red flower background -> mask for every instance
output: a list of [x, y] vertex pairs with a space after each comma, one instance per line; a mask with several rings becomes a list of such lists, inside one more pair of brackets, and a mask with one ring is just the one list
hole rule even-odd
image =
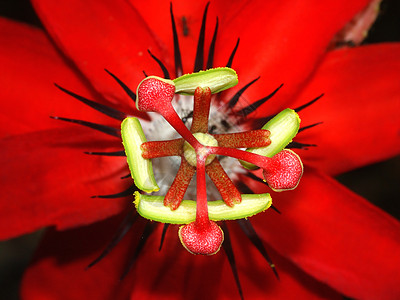
[[[301, 186], [292, 195], [292, 200], [280, 205], [279, 196], [275, 197], [277, 205], [283, 212], [282, 216], [270, 214], [274, 222], [270, 230], [280, 231], [282, 235], [292, 234], [297, 231], [292, 227], [296, 222], [297, 214], [292, 214], [288, 206], [293, 206], [309, 216], [311, 222], [304, 224], [305, 229], [312, 228], [311, 231], [319, 240], [310, 239], [310, 241], [298, 240], [293, 236], [289, 239], [276, 240], [274, 236], [269, 236], [269, 232], [263, 233], [262, 238], [273, 245], [285, 243], [283, 252], [270, 251], [282, 275], [282, 281], [278, 282], [271, 275], [267, 265], [263, 266], [264, 271], [254, 267], [261, 261], [257, 252], [248, 244], [237, 248], [237, 257], [246, 258], [246, 262], [240, 262], [239, 268], [245, 296], [251, 299], [254, 290], [258, 291], [265, 289], [267, 295], [273, 295], [287, 298], [291, 296], [304, 297], [312, 295], [316, 297], [324, 296], [333, 298], [338, 296], [337, 292], [313, 278], [297, 266], [309, 271], [316, 278], [338, 289], [340, 293], [363, 298], [377, 298], [377, 294], [362, 294], [362, 286], [347, 286], [345, 281], [353, 276], [361, 276], [364, 271], [366, 276], [375, 272], [387, 275], [395, 268], [388, 266], [392, 263], [397, 263], [399, 254], [386, 252], [376, 253], [377, 261], [381, 260], [380, 269], [372, 270], [368, 266], [352, 265], [352, 258], [356, 255], [364, 256], [364, 253], [354, 253], [350, 251], [346, 252], [346, 248], [341, 248], [342, 253], [338, 253], [337, 261], [332, 262], [332, 265], [324, 264], [325, 268], [334, 268], [342, 262], [344, 264], [350, 264], [349, 269], [357, 269], [354, 273], [339, 273], [333, 278], [326, 278], [332, 270], [323, 269], [315, 263], [325, 260], [324, 252], [320, 253], [319, 249], [329, 250], [330, 244], [334, 245], [338, 237], [325, 235], [337, 231], [346, 232], [346, 226], [359, 222], [360, 226], [375, 218], [375, 214], [381, 216], [381, 212], [375, 210], [367, 205], [365, 210], [360, 215], [356, 213], [358, 209], [364, 209], [365, 205], [361, 198], [344, 189], [338, 189], [335, 182], [318, 171], [309, 170], [305, 175], [309, 183], [305, 186]], [[90, 130], [75, 129], [74, 125], [58, 124], [52, 120], [48, 120], [48, 112], [57, 115], [85, 116], [86, 108], [75, 104], [71, 105], [74, 100], [70, 99], [55, 89], [47, 97], [62, 98], [65, 104], [56, 103], [53, 107], [42, 107], [36, 95], [41, 95], [44, 84], [48, 84], [55, 81], [60, 84], [68, 83], [70, 89], [74, 88], [75, 92], [83, 91], [89, 93], [86, 88], [85, 81], [70, 74], [58, 70], [56, 65], [62, 61], [53, 62], [49, 61], [49, 65], [42, 65], [43, 69], [48, 70], [46, 74], [42, 73], [38, 64], [33, 60], [29, 66], [27, 60], [25, 67], [30, 73], [29, 89], [25, 87], [24, 70], [12, 70], [9, 77], [20, 80], [2, 88], [5, 94], [14, 95], [13, 101], [9, 101], [2, 113], [2, 136], [11, 137], [16, 133], [24, 133], [28, 134], [41, 129], [45, 129], [49, 126], [47, 122], [52, 122], [51, 127], [59, 129], [49, 132], [45, 137], [40, 134], [31, 134], [30, 139], [24, 144], [16, 142], [19, 146], [12, 150], [22, 155], [31, 155], [36, 158], [35, 147], [36, 143], [40, 143], [41, 139], [50, 141], [63, 139], [67, 143], [75, 143], [76, 148], [80, 149], [79, 143], [89, 140], [93, 141], [93, 150], [98, 145], [104, 145], [104, 140], [97, 139], [98, 135], [92, 134]], [[92, 272], [87, 270], [87, 277], [77, 289], [75, 282], [69, 282], [65, 279], [73, 279], [74, 271], [84, 267], [97, 255], [91, 254], [100, 251], [109, 240], [100, 235], [93, 238], [90, 242], [84, 242], [88, 236], [100, 231], [109, 236], [115, 230], [121, 218], [115, 217], [110, 220], [96, 225], [87, 227], [82, 230], [69, 230], [60, 234], [55, 231], [50, 231], [41, 247], [41, 257], [49, 256], [53, 257], [54, 253], [61, 252], [79, 253], [78, 247], [81, 255], [73, 254], [52, 259], [59, 261], [43, 260], [42, 266], [40, 262], [34, 265], [39, 269], [39, 273], [27, 273], [28, 283], [25, 283], [23, 294], [28, 299], [41, 299], [44, 289], [49, 290], [49, 297], [64, 293], [68, 296], [71, 290], [78, 297], [85, 297], [85, 293], [79, 294], [85, 288], [90, 289], [99, 284], [99, 277], [114, 283], [118, 280], [125, 263], [123, 259], [117, 260], [116, 256], [128, 257], [129, 247], [120, 247], [110, 254], [111, 259], [101, 261], [102, 267]], [[350, 124], [358, 129], [360, 122], [366, 122], [361, 126], [370, 127], [371, 116], [377, 114], [382, 116], [382, 137], [395, 136], [396, 125], [392, 129], [387, 125], [391, 123], [384, 121], [385, 111], [392, 119], [395, 101], [391, 100], [392, 105], [385, 105], [385, 97], [390, 96], [392, 91], [399, 92], [388, 83], [387, 87], [384, 82], [365, 81], [364, 86], [359, 86], [355, 80], [362, 80], [368, 77], [365, 73], [361, 75], [351, 70], [346, 75], [345, 71], [336, 82], [331, 78], [328, 82], [324, 76], [328, 77], [331, 70], [341, 66], [345, 67], [349, 62], [360, 61], [351, 66], [359, 68], [363, 73], [370, 70], [364, 66], [366, 61], [374, 67], [381, 60], [397, 63], [397, 72], [390, 73], [385, 65], [381, 68], [377, 67], [373, 70], [383, 77], [392, 74], [398, 74], [398, 67], [399, 47], [392, 49], [396, 52], [389, 54], [377, 46], [372, 46], [366, 50], [361, 49], [356, 55], [349, 54], [348, 61], [344, 57], [331, 54], [331, 59], [323, 65], [320, 77], [301, 93], [303, 101], [308, 100], [327, 90], [334, 95], [335, 90], [356, 90], [350, 93], [354, 97], [354, 101], [349, 101], [345, 103], [333, 103], [325, 108], [334, 111], [343, 110], [343, 115], [347, 118], [354, 113], [354, 122]], [[215, 257], [207, 258], [197, 257], [194, 261], [191, 256], [182, 253], [176, 240], [167, 240], [163, 250], [169, 253], [177, 252], [176, 260], [165, 262], [162, 255], [158, 257], [152, 257], [148, 254], [143, 253], [143, 258], [139, 260], [137, 264], [126, 279], [131, 281], [133, 285], [140, 285], [142, 291], [150, 291], [157, 288], [151, 284], [162, 283], [164, 293], [158, 298], [174, 297], [176, 281], [183, 281], [186, 275], [193, 279], [194, 283], [189, 281], [181, 284], [183, 296], [196, 294], [197, 290], [207, 286], [211, 299], [228, 297], [237, 298], [237, 291], [228, 264], [222, 260]], [[335, 144], [335, 135], [329, 134], [324, 138], [318, 137], [318, 149], [313, 149], [306, 153], [302, 152], [307, 165], [317, 168], [321, 163], [331, 176], [390, 157], [399, 152], [397, 148], [388, 149], [383, 156], [379, 147], [371, 147], [371, 154], [366, 156], [364, 147], [374, 145], [374, 143], [383, 144], [382, 149], [391, 145], [397, 146], [394, 142], [392, 144], [379, 140], [379, 135], [369, 136], [365, 134], [362, 140], [353, 133], [346, 136], [341, 136], [339, 140], [348, 144], [351, 160], [343, 164], [337, 164], [335, 159], [328, 160], [329, 156], [341, 155], [331, 146]], [[76, 211], [76, 219], [69, 215], [65, 218], [62, 211], [57, 210], [62, 205], [74, 207], [81, 201], [88, 201], [89, 196], [99, 194], [106, 194], [114, 191], [112, 184], [91, 185], [85, 190], [86, 194], [82, 195], [82, 189], [74, 194], [68, 193], [62, 201], [54, 203], [54, 207], [46, 207], [46, 210], [51, 211], [58, 216], [47, 216], [49, 220], [58, 219], [60, 227], [68, 228], [76, 223], [89, 224], [96, 220], [100, 220], [118, 211], [118, 200], [111, 203], [109, 199], [96, 199], [96, 205], [100, 208], [88, 210], [91, 206], [87, 207], [82, 207], [82, 211]], [[68, 159], [71, 164], [79, 164], [84, 163], [89, 165], [82, 166], [82, 174], [85, 174], [85, 168], [90, 168], [90, 157], [83, 161], [81, 157], [77, 158], [74, 149], [69, 152], [65, 151], [62, 156], [58, 156], [53, 149], [41, 149], [41, 151], [47, 151], [48, 159], [26, 166], [27, 172], [38, 172], [43, 168], [43, 164], [48, 164], [48, 168], [53, 167], [55, 171], [49, 175], [48, 184], [40, 187], [44, 198], [58, 197], [69, 188], [62, 187], [57, 190], [54, 186], [58, 179], [60, 181], [69, 176], [77, 176], [64, 168], [57, 168], [61, 159]], [[12, 229], [2, 228], [3, 236], [13, 236], [17, 234], [28, 232], [38, 227], [30, 228], [30, 223], [42, 224], [40, 218], [44, 216], [39, 212], [43, 208], [39, 201], [36, 208], [30, 204], [29, 209], [38, 209], [35, 220], [35, 213], [31, 211], [27, 213], [21, 209], [21, 219], [13, 219], [14, 223], [8, 226]], [[291, 71], [301, 76], [302, 69], [296, 69], [293, 65], [296, 61], [293, 57], [299, 57], [299, 60], [316, 55], [308, 53], [309, 47], [302, 47], [302, 43], [307, 43], [313, 38], [304, 33], [296, 39], [297, 47], [291, 47], [275, 50], [283, 52], [287, 51], [287, 55], [292, 57], [286, 65], [274, 66], [285, 74], [285, 67], [290, 67]], [[388, 183], [381, 179], [388, 177], [396, 182], [389, 170], [396, 170], [396, 166], [393, 167], [393, 162], [398, 163], [392, 160], [386, 165], [370, 168], [370, 172], [375, 172], [376, 168], [381, 168], [382, 175], [373, 174], [374, 181], [378, 179], [378, 184], [374, 183], [378, 194], [377, 198], [381, 201], [382, 195], [395, 201], [396, 194], [388, 195], [385, 187]], [[15, 200], [15, 205], [23, 207], [24, 203], [23, 199], [29, 195], [25, 187], [30, 187], [19, 180], [19, 174], [10, 173], [7, 183], [12, 185], [10, 190], [14, 192], [11, 198]], [[352, 199], [351, 209], [341, 210], [341, 205], [349, 205], [338, 200], [337, 207], [325, 207], [330, 202], [325, 202], [323, 196], [316, 200], [314, 195], [318, 192], [318, 186], [324, 186], [324, 193], [335, 193]], [[18, 41], [28, 50], [37, 51], [49, 51], [48, 56], [54, 55], [45, 47], [41, 48], [36, 44], [25, 44], [30, 39], [24, 36], [25, 30], [10, 32], [9, 40]], [[366, 98], [366, 93], [373, 93], [370, 95], [376, 96], [376, 102], [382, 102], [381, 106], [377, 105], [371, 106], [371, 110], [363, 109], [363, 116], [358, 116], [358, 106], [357, 97]], [[258, 69], [257, 60], [261, 60], [265, 57], [253, 57], [248, 59], [247, 71], [242, 66], [245, 79], [251, 78], [245, 73], [251, 71], [254, 77], [264, 74], [264, 70]], [[111, 79], [105, 76], [100, 79], [104, 86], [96, 88], [110, 99], [120, 96], [115, 88], [110, 88], [112, 83]], [[155, 27], [150, 29], [158, 33], [162, 32], [161, 36], [171, 38], [169, 20], [165, 19], [157, 23], [158, 20], [148, 21]], [[337, 224], [328, 231], [323, 226], [320, 232], [312, 226], [316, 223], [320, 224], [324, 223], [325, 213], [337, 217]], [[244, 53], [253, 47], [263, 46], [267, 43], [273, 43], [267, 36], [264, 42], [259, 40], [264, 38], [253, 34], [254, 43], [241, 44], [240, 48]], [[91, 46], [90, 42], [86, 45], [83, 38], [80, 43], [75, 44], [71, 42], [70, 48], [67, 48], [67, 52], [75, 53], [85, 52]], [[371, 281], [371, 285], [377, 284], [378, 291], [387, 280], [389, 289], [393, 289], [393, 282], [400, 282], [400, 277], [394, 272], [392, 278], [381, 278], [378, 283]], [[377, 223], [378, 228], [371, 232], [371, 239], [365, 243], [365, 247], [374, 247], [374, 243], [378, 241], [384, 243], [386, 239], [376, 239], [380, 229], [385, 230], [385, 226]], [[314, 115], [312, 109], [304, 111], [301, 116], [303, 120], [322, 121], [329, 126], [329, 118], [320, 119]], [[60, 265], [65, 273], [71, 276], [66, 278], [61, 274], [54, 272], [50, 279], [47, 274], [40, 273], [40, 269], [48, 270], [56, 265]], [[75, 17], [76, 11], [72, 12], [65, 11], [59, 16], [42, 16], [44, 22], [55, 22], [51, 18], [63, 17], [67, 20]], [[231, 32], [222, 32], [220, 42], [234, 43], [237, 36], [233, 28]], [[28, 96], [30, 101], [38, 101], [35, 111], [29, 112], [27, 108], [15, 101], [23, 98], [26, 102]], [[146, 271], [147, 267], [146, 263], [152, 259], [152, 265], [160, 266], [159, 274], [148, 275]], [[201, 275], [211, 266], [219, 270], [223, 270], [223, 279], [219, 277], [220, 273], [211, 274], [205, 278]], [[195, 46], [191, 48], [183, 48], [183, 58], [191, 61], [194, 56]], [[361, 172], [354, 172], [349, 174], [350, 179], [349, 184], [357, 184], [357, 179], [366, 184], [358, 178], [366, 175]], [[129, 284], [125, 284], [122, 288], [115, 288], [114, 295], [121, 295], [128, 294]], [[260, 95], [260, 88], [249, 90], [248, 98], [257, 99], [265, 94]], [[100, 285], [97, 290], [93, 292], [93, 299], [97, 299], [96, 295], [104, 295], [105, 291], [109, 292], [108, 288]], [[159, 240], [153, 236], [146, 247], [158, 248]], [[182, 272], [171, 273], [178, 277], [162, 277], [163, 273], [167, 274], [172, 269], [180, 267]], [[394, 297], [400, 291], [388, 290], [385, 294], [381, 294], [382, 298]], [[129, 57], [120, 56], [113, 58], [121, 63], [129, 64]], [[49, 42], [37, 31], [31, 31], [39, 40], [43, 39], [43, 45]], [[79, 38], [79, 33], [67, 33], [72, 35], [66, 39], [72, 41]], [[55, 36], [64, 28], [51, 28], [49, 32]], [[140, 11], [147, 19], [151, 20], [151, 10]], [[86, 112], [91, 116], [89, 121], [102, 121], [101, 117], [97, 120], [93, 112]], [[200, 19], [204, 4], [200, 4], [196, 17]], [[301, 142], [314, 142], [312, 133]], [[126, 32], [134, 34], [136, 30], [143, 30], [143, 28], [128, 28]], [[110, 49], [116, 45], [108, 45], [105, 40], [101, 46], [105, 49]], [[91, 175], [99, 179], [103, 176], [102, 170], [98, 169], [98, 173]], [[314, 200], [315, 202], [298, 203], [295, 199]], [[31, 79], [36, 67], [38, 76], [37, 81]], [[85, 66], [85, 62], [81, 62], [80, 68], [86, 71], [91, 68]], [[279, 14], [270, 13], [272, 17], [277, 18], [275, 23], [279, 24]], [[80, 244], [67, 244], [69, 240], [80, 241]], [[302, 25], [295, 23], [281, 25], [297, 27]], [[392, 232], [380, 232], [384, 236], [394, 234], [396, 230]], [[8, 211], [2, 211], [0, 216], [5, 219]], [[240, 13], [236, 16], [236, 22], [242, 22]], [[287, 285], [286, 291], [282, 292], [282, 285], [284, 281]], [[85, 214], [88, 219], [83, 221], [79, 213]], [[117, 54], [124, 53], [124, 45], [118, 45], [122, 50]], [[197, 39], [198, 27], [192, 31]], [[101, 41], [101, 36], [94, 36], [93, 40]], [[360, 8], [355, 5], [351, 9], [355, 12]], [[331, 118], [341, 118], [341, 115], [330, 115]], [[275, 80], [281, 84], [281, 80], [277, 74]], [[365, 189], [366, 193], [365, 197], [369, 199], [369, 190]], [[352, 241], [349, 239], [349, 249], [353, 248]], [[95, 26], [89, 22], [81, 26]], [[348, 82], [347, 86], [340, 86], [339, 83]], [[275, 101], [275, 106], [280, 106], [279, 99]], [[281, 13], [285, 14], [291, 11], [283, 9]], [[284, 259], [285, 255], [291, 257], [291, 261]], [[390, 246], [390, 242], [396, 238], [391, 237], [387, 242]], [[374, 288], [366, 287], [367, 291], [374, 291]], [[322, 160], [316, 160], [318, 155], [322, 155]], [[11, 254], [6, 252], [1, 254], [6, 257]], [[268, 274], [267, 281], [260, 280]], [[239, 235], [236, 240], [247, 238]], [[274, 53], [262, 53], [266, 57]], [[225, 285], [218, 285], [218, 281], [223, 281]], [[23, 68], [24, 64], [18, 65], [18, 61], [14, 64]], [[383, 90], [382, 99], [377, 98]], [[124, 66], [115, 66], [119, 71]], [[345, 134], [346, 130], [340, 129], [341, 134]], [[284, 28], [273, 28], [285, 32]], [[354, 231], [358, 232], [360, 228], [354, 227]], [[295, 249], [302, 249], [297, 255]], [[171, 48], [171, 40], [166, 43]], [[86, 76], [90, 79], [90, 69]], [[76, 112], [78, 106], [83, 111]], [[115, 171], [116, 174], [120, 166], [117, 165]], [[114, 103], [117, 107], [124, 104]], [[143, 296], [138, 290], [136, 295]], [[131, 41], [139, 44], [143, 41]], [[358, 150], [362, 154], [357, 158]], [[72, 182], [63, 182], [64, 186]], [[387, 222], [394, 222], [389, 217]], [[7, 277], [12, 271], [7, 270]], [[397, 97], [397, 111], [398, 109], [399, 101]], [[223, 51], [231, 51], [229, 47]], [[377, 84], [376, 89], [370, 88]], [[80, 135], [69, 136], [71, 133]], [[147, 276], [153, 277], [146, 281]], [[117, 74], [122, 77], [127, 74]], [[376, 134], [376, 129], [370, 131]], [[314, 262], [311, 258], [313, 257], [317, 258]], [[169, 22], [164, 26], [163, 21]], [[379, 123], [372, 124], [379, 127]], [[324, 130], [323, 126], [317, 130]], [[339, 178], [346, 179], [346, 175]], [[347, 214], [350, 210], [354, 214]], [[31, 57], [35, 58], [34, 51]], [[148, 63], [153, 63], [149, 58]], [[43, 220], [43, 225], [48, 220]], [[135, 72], [141, 72], [140, 68]], [[107, 174], [112, 173], [108, 169]], [[338, 212], [332, 214], [332, 210]], [[380, 275], [374, 275], [377, 279]], [[294, 37], [288, 36], [289, 40]], [[124, 244], [130, 243], [125, 240]], [[382, 247], [386, 250], [391, 248]], [[363, 277], [360, 281], [365, 282]], [[369, 211], [370, 215], [364, 213]], [[271, 20], [269, 24], [274, 24]], [[391, 212], [396, 214], [396, 210]], [[284, 91], [282, 97], [285, 97]], [[332, 259], [327, 257], [326, 260]], [[27, 228], [25, 232], [23, 228]], [[317, 243], [318, 247], [314, 247]], [[374, 262], [374, 266], [378, 265]]]

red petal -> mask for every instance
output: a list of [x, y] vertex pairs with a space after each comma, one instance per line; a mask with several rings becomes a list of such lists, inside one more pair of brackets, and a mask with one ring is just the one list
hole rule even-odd
[[[208, 48], [212, 38], [216, 17], [219, 17], [219, 30], [216, 45], [214, 66], [225, 66], [239, 36], [240, 44], [232, 67], [238, 72], [242, 86], [261, 74], [262, 78], [254, 87], [249, 89], [241, 100], [243, 107], [261, 98], [284, 82], [286, 87], [274, 97], [278, 103], [288, 99], [301, 87], [301, 83], [305, 80], [323, 55], [332, 38], [353, 16], [367, 5], [368, 1], [364, 0], [356, 1], [325, 1], [318, 4], [313, 1], [237, 1], [233, 4], [226, 1], [214, 1], [209, 5], [205, 45], [205, 61], [207, 58]], [[183, 57], [184, 72], [192, 72], [202, 17], [202, 13], [208, 1], [189, 2], [185, 0], [172, 3]], [[130, 0], [143, 17], [147, 24], [169, 49], [173, 49], [171, 26], [169, 11], [169, 2], [157, 0], [151, 0], [147, 2]], [[258, 110], [262, 117], [265, 113], [265, 106]]]
[[0, 141], [1, 189], [0, 214], [1, 239], [8, 238], [35, 230], [44, 226], [56, 225], [58, 229], [63, 229], [89, 223], [106, 218], [119, 212], [126, 203], [126, 199], [90, 199], [91, 196], [117, 193], [127, 189], [131, 181], [128, 179], [122, 180], [118, 178], [129, 173], [126, 167], [126, 159], [122, 157], [108, 157], [83, 154], [84, 151], [98, 151], [100, 146], [101, 151], [106, 151], [105, 147], [119, 147], [120, 139], [111, 138], [107, 139], [97, 133], [92, 133], [89, 129], [79, 128], [71, 123], [70, 128], [63, 130], [59, 129], [36, 132], [5, 138]]
[[[368, 4], [367, 0], [348, 1], [344, 0], [333, 0], [317, 2], [313, 0], [305, 1], [270, 1], [261, 0], [248, 2], [241, 6], [237, 6], [230, 16], [221, 20], [221, 38], [218, 45], [232, 45], [237, 37], [240, 37], [240, 44], [234, 60], [233, 66], [238, 73], [243, 86], [258, 76], [262, 77], [253, 87], [249, 88], [241, 102], [245, 106], [267, 95], [284, 82], [284, 87], [269, 101], [280, 108], [285, 108], [285, 102], [294, 97], [324, 55], [327, 47], [335, 34], [361, 10]], [[270, 106], [264, 105], [252, 116], [261, 117], [271, 113]], [[218, 49], [216, 60], [218, 62], [225, 63], [228, 51]]]
[[[208, 1], [206, 0], [201, 0], [197, 1], [176, 1], [172, 3], [174, 17], [178, 35], [184, 73], [189, 73], [193, 72], [201, 24], [204, 10]], [[169, 50], [167, 59], [173, 61], [174, 48], [171, 19], [170, 14], [170, 2], [161, 0], [150, 0], [146, 2], [131, 0], [132, 5], [135, 7], [145, 21], [147, 26], [153, 31], [166, 47]], [[220, 22], [227, 14], [229, 14], [230, 10], [244, 1], [236, 1], [234, 5], [227, 4], [226, 1], [213, 1], [209, 6], [206, 26], [204, 66], [207, 62], [208, 48], [212, 38], [217, 16]], [[237, 39], [230, 42], [230, 44], [225, 46], [226, 51], [232, 51]], [[217, 66], [224, 66], [229, 58], [229, 54], [224, 59], [224, 64]], [[220, 50], [222, 44], [217, 43], [216, 51]], [[221, 31], [217, 39], [221, 36]]]
[[146, 52], [149, 48], [157, 57], [163, 51], [153, 38], [151, 33], [138, 13], [124, 0], [100, 1], [93, 0], [84, 2], [79, 0], [67, 1], [35, 0], [33, 4], [41, 19], [52, 38], [64, 53], [68, 55], [99, 92], [111, 100], [117, 102], [121, 99], [128, 99], [123, 90], [110, 77], [104, 70], [106, 68], [118, 77], [135, 92], [137, 84], [143, 79], [142, 69], [149, 74], [160, 75], [160, 67], [150, 58]]
[[298, 135], [298, 142], [314, 143], [319, 146], [308, 151], [298, 151], [305, 163], [330, 174], [337, 174], [392, 157], [400, 153], [400, 123], [398, 118], [400, 107], [400, 44], [381, 44], [334, 51], [328, 54], [304, 91], [293, 105], [295, 107], [325, 92], [325, 96], [315, 104], [300, 113], [303, 126], [322, 121], [323, 124], [308, 130]]
[[[248, 82], [261, 74], [268, 83], [268, 87], [272, 90], [283, 82], [288, 86], [276, 96], [278, 101], [292, 97], [323, 55], [327, 46], [334, 35], [359, 11], [367, 4], [366, 0], [348, 2], [343, 0], [343, 4], [331, 0], [317, 6], [314, 1], [289, 2], [261, 1], [246, 2], [227, 6], [225, 1], [218, 2], [213, 9], [210, 4], [209, 20], [214, 20], [218, 14], [220, 18], [220, 31], [214, 65], [225, 65], [238, 37], [241, 37], [241, 45], [237, 53], [234, 64], [243, 82]], [[94, 83], [96, 88], [108, 96], [121, 97], [100, 71], [105, 67], [109, 68], [131, 86], [135, 86], [140, 80], [140, 70], [145, 69], [148, 74], [156, 74], [160, 71], [151, 60], [141, 57], [148, 47], [164, 57], [166, 65], [172, 64], [172, 32], [170, 31], [169, 2], [135, 3], [133, 7], [121, 1], [96, 2], [91, 5], [80, 1], [57, 2], [45, 0], [36, 0], [35, 5], [42, 20], [52, 36], [65, 53], [70, 56], [89, 79]], [[176, 3], [175, 8], [184, 61], [188, 55], [193, 62], [196, 42], [202, 16], [200, 8], [205, 4], [201, 2], [194, 5]], [[262, 85], [264, 94], [266, 86], [260, 84], [258, 89], [250, 89], [244, 102], [253, 102], [262, 96], [259, 91]], [[157, 51], [149, 27], [155, 30], [161, 51]], [[182, 33], [182, 22], [186, 22], [190, 33], [185, 39]], [[211, 41], [213, 22], [207, 35], [206, 46]], [[186, 72], [190, 72], [192, 67], [186, 67]], [[82, 42], [89, 46], [83, 47]]]
[[[272, 211], [253, 218], [255, 227], [264, 240], [269, 242], [279, 253], [289, 258], [306, 272], [347, 296], [357, 299], [398, 299], [400, 292], [400, 287], [398, 283], [398, 267], [400, 263], [400, 245], [399, 241], [400, 231], [400, 223], [390, 216], [328, 177], [310, 169], [306, 169], [299, 187], [294, 192], [278, 193], [273, 193], [274, 202], [281, 211], [281, 216]], [[265, 188], [258, 186], [258, 190], [265, 192]]]
[[93, 99], [94, 95], [82, 82], [79, 75], [64, 61], [41, 30], [5, 19], [0, 19], [0, 46], [0, 65], [7, 76], [0, 76], [0, 96], [1, 100], [0, 136], [9, 136], [16, 134], [51, 128], [64, 127], [64, 123], [51, 120], [49, 116], [59, 115], [68, 117], [79, 118], [96, 122], [104, 120], [104, 116], [62, 92], [53, 85], [56, 83], [81, 95]]
[[[171, 226], [162, 250], [158, 251], [159, 241], [162, 225], [151, 236], [129, 274], [123, 281], [119, 281], [121, 274], [132, 256], [143, 229], [143, 222], [139, 221], [133, 225], [134, 227], [115, 249], [96, 265], [85, 271], [85, 267], [98, 256], [115, 231], [118, 220], [115, 218], [106, 222], [99, 223], [83, 228], [63, 232], [49, 231], [39, 249], [37, 257], [25, 275], [22, 290], [23, 299], [40, 299], [44, 298], [69, 299], [127, 299], [130, 292], [131, 299], [239, 299], [239, 297], [229, 265], [223, 251], [213, 256], [194, 256], [185, 251], [177, 239], [177, 226]], [[237, 236], [231, 231], [236, 253], [236, 257], [245, 298], [254, 299], [291, 299], [295, 297], [305, 299], [338, 298], [336, 293], [307, 275], [286, 260], [273, 253], [280, 272], [281, 280], [277, 280], [260, 255], [249, 243], [243, 243], [246, 238], [242, 233]]]

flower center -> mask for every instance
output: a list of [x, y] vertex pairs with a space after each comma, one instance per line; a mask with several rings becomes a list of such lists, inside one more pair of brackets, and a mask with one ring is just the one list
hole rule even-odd
[[[182, 137], [174, 140], [147, 142], [139, 122], [136, 118], [127, 117], [123, 122], [121, 131], [124, 146], [132, 176], [138, 188], [148, 193], [159, 190], [158, 186], [153, 174], [151, 159], [168, 156], [181, 156], [181, 164], [173, 182], [165, 197], [135, 194], [135, 204], [139, 214], [148, 219], [169, 223], [185, 224], [179, 230], [178, 235], [184, 247], [191, 253], [208, 255], [216, 253], [220, 248], [225, 235], [215, 221], [246, 218], [263, 211], [272, 205], [269, 194], [261, 194], [254, 197], [241, 194], [222, 167], [215, 155], [228, 156], [238, 159], [246, 169], [262, 168], [265, 179], [272, 189], [278, 191], [289, 190], [296, 187], [303, 173], [301, 159], [293, 152], [284, 148], [298, 132], [300, 120], [295, 112], [289, 109], [285, 110], [266, 124], [262, 129], [238, 133], [220, 134], [209, 134], [208, 121], [212, 93], [217, 93], [233, 86], [237, 83], [237, 76], [235, 71], [229, 68], [218, 68], [185, 75], [172, 80], [167, 80], [153, 76], [146, 77], [139, 85], [137, 89], [138, 98], [136, 103], [138, 110], [155, 112], [161, 115]], [[174, 109], [171, 103], [175, 93], [194, 95], [194, 102], [191, 129], [187, 128]], [[222, 200], [207, 202], [206, 172], [220, 192]], [[183, 199], [190, 182], [195, 173], [197, 173], [196, 201]], [[246, 152], [235, 148], [247, 148]]]
[[[207, 146], [214, 146], [214, 147], [218, 146], [218, 142], [212, 135], [205, 133], [198, 132], [193, 134], [193, 135], [202, 145]], [[196, 152], [194, 148], [186, 141], [185, 141], [183, 146], [184, 156], [186, 160], [190, 165], [195, 167], [197, 163], [196, 156]], [[200, 147], [200, 148], [196, 150], [199, 155], [207, 156], [205, 163], [205, 165], [209, 165], [214, 159], [216, 155], [214, 154], [208, 155], [207, 150], [205, 147]]]

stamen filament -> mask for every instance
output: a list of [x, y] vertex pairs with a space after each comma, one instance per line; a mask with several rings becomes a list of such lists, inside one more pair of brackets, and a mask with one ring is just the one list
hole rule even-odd
[[196, 132], [206, 133], [208, 130], [208, 123], [209, 113], [211, 101], [211, 91], [209, 87], [205, 88], [198, 87], [195, 91], [194, 96], [194, 100], [193, 119], [191, 127], [191, 132], [195, 133]]
[[190, 183], [190, 182], [196, 171], [195, 167], [191, 166], [182, 156], [181, 160], [181, 164], [176, 176], [173, 182], [164, 199], [164, 205], [169, 206], [172, 210], [176, 210], [182, 202], [184, 195]]
[[270, 133], [268, 130], [264, 130], [255, 130], [243, 132], [226, 134], [216, 134], [212, 136], [217, 140], [220, 147], [237, 148], [253, 148], [263, 147], [267, 146], [271, 144], [271, 140], [269, 139]]
[[184, 139], [180, 138], [182, 139], [177, 139], [165, 141], [154, 141], [146, 142], [141, 145], [142, 157], [148, 159], [169, 156], [179, 156], [183, 154], [183, 149]]

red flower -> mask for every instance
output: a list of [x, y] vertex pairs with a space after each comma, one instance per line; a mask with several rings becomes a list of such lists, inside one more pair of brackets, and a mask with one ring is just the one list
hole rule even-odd
[[[95, 111], [54, 87], [55, 82], [74, 92], [125, 112], [136, 114], [133, 103], [119, 86], [103, 69], [108, 68], [134, 90], [143, 77], [142, 72], [161, 75], [158, 65], [146, 55], [147, 48], [173, 71], [173, 41], [170, 28], [169, 4], [162, 1], [132, 2], [118, 1], [38, 1], [34, 5], [50, 37], [41, 30], [3, 19], [0, 28], [2, 71], [0, 96], [2, 100], [1, 137], [2, 192], [0, 206], [3, 239], [34, 231], [45, 226], [56, 226], [46, 233], [34, 261], [27, 271], [22, 286], [22, 298], [27, 299], [119, 299], [132, 298], [233, 299], [238, 295], [228, 261], [223, 253], [208, 257], [195, 257], [183, 250], [175, 235], [167, 234], [161, 253], [158, 248], [162, 227], [137, 220], [130, 232], [103, 260], [88, 270], [84, 268], [97, 257], [111, 239], [127, 210], [131, 208], [131, 197], [114, 199], [89, 197], [127, 189], [132, 182], [118, 178], [127, 174], [126, 158], [83, 154], [83, 151], [116, 151], [121, 149], [120, 139], [82, 127], [53, 120], [48, 117], [58, 115], [118, 127], [120, 122]], [[228, 225], [244, 296], [249, 299], [338, 297], [342, 294], [361, 299], [397, 299], [400, 294], [398, 279], [400, 226], [397, 221], [334, 181], [331, 176], [391, 157], [399, 153], [398, 122], [400, 59], [400, 44], [383, 44], [327, 51], [332, 39], [368, 1], [272, 1], [234, 2], [218, 1], [209, 5], [208, 20], [219, 16], [219, 28], [213, 65], [225, 65], [239, 36], [241, 42], [232, 62], [241, 83], [223, 95], [226, 100], [245, 85], [259, 76], [262, 77], [243, 94], [242, 105], [254, 102], [284, 82], [284, 87], [267, 103], [258, 108], [253, 117], [262, 118], [288, 107], [298, 107], [324, 92], [325, 97], [300, 113], [304, 126], [323, 121], [321, 125], [300, 133], [295, 142], [319, 145], [307, 151], [298, 150], [306, 167], [303, 179], [296, 191], [271, 194], [282, 215], [269, 211], [251, 219], [259, 236], [268, 247], [280, 274], [280, 281], [276, 280], [261, 255], [234, 222]], [[174, 3], [184, 72], [192, 71], [204, 2], [182, 2]], [[248, 179], [245, 183], [256, 192], [268, 191], [265, 185]], [[123, 281], [118, 280], [132, 257], [136, 258], [134, 266]], [[145, 245], [139, 241], [144, 230], [155, 230]], [[205, 44], [210, 45], [212, 34], [207, 31]]]

